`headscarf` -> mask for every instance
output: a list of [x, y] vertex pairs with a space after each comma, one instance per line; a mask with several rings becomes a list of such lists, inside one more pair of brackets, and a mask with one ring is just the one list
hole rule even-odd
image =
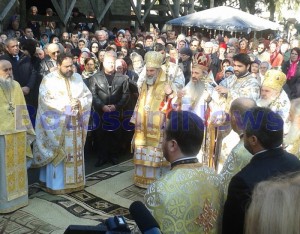
[[297, 52], [298, 56], [297, 60], [295, 61], [291, 61], [290, 59], [290, 65], [287, 72], [287, 80], [293, 79], [291, 78], [294, 77], [296, 72], [298, 63], [300, 60], [300, 53], [299, 53], [300, 51], [293, 49], [292, 48], [291, 53], [294, 51]]
[[116, 62], [116, 68], [121, 65], [123, 68], [123, 74], [126, 74], [126, 72], [128, 68], [126, 62], [122, 59], [117, 59]]

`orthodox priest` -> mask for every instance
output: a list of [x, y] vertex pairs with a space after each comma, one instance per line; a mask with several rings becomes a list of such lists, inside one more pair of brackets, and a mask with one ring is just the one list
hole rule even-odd
[[200, 118], [204, 120], [204, 124], [206, 124], [206, 128], [203, 147], [201, 147], [201, 150], [198, 155], [198, 160], [202, 163], [209, 164], [208, 161], [212, 159], [213, 150], [214, 146], [214, 135], [213, 131], [215, 126], [220, 119], [221, 121], [225, 117], [225, 113], [214, 99], [219, 97], [219, 93], [215, 92], [213, 86], [209, 84], [211, 83], [208, 74], [211, 58], [207, 55], [201, 52], [194, 54], [193, 59], [191, 77], [191, 79], [183, 89], [177, 92], [177, 96], [172, 101], [174, 107], [178, 110], [189, 111], [193, 112], [199, 116]]
[[162, 147], [163, 131], [166, 121], [166, 115], [164, 111], [162, 111], [162, 104], [169, 96], [173, 94], [172, 85], [168, 82], [165, 71], [161, 68], [164, 58], [161, 53], [154, 51], [150, 51], [145, 54], [146, 72], [146, 78], [142, 84], [140, 93], [131, 122], [135, 124], [135, 133], [133, 138], [134, 158], [135, 169], [134, 176], [134, 184], [140, 187], [145, 188], [170, 169], [169, 164], [163, 156]]
[[35, 137], [33, 128], [29, 117], [23, 92], [18, 82], [13, 80], [12, 64], [6, 60], [0, 60], [0, 110], [1, 114], [0, 131], [0, 214], [10, 213], [28, 204], [27, 164], [32, 156], [30, 144], [32, 143]]
[[[283, 87], [286, 82], [286, 75], [282, 72], [278, 70], [270, 70], [265, 73], [265, 78], [262, 84], [261, 91], [260, 99], [257, 100], [257, 105], [263, 107], [269, 107], [272, 111], [277, 112], [283, 119], [284, 121], [285, 124], [286, 122], [288, 118], [290, 107], [290, 101], [287, 94], [286, 93], [283, 89]], [[287, 132], [287, 128], [286, 123], [285, 126], [285, 132]]]
[[84, 149], [92, 100], [92, 95], [79, 74], [73, 73], [72, 68], [73, 64], [71, 55], [61, 54], [57, 57], [58, 70], [51, 73], [44, 77], [39, 90], [39, 104], [37, 113], [36, 128], [37, 140], [34, 146], [34, 156], [33, 167], [41, 167], [40, 172], [40, 181], [44, 183], [48, 192], [54, 194], [62, 194], [82, 190], [85, 184]]

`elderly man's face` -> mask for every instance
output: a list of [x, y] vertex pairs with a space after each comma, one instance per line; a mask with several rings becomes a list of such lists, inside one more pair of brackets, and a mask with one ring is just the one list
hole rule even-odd
[[109, 74], [114, 72], [115, 70], [115, 64], [116, 58], [112, 56], [108, 56], [104, 57], [103, 65], [105, 73]]
[[48, 50], [48, 54], [50, 57], [52, 59], [56, 61], [57, 59], [58, 54], [60, 54], [60, 52], [59, 47], [52, 44], [50, 46], [49, 44]]
[[12, 40], [14, 41], [10, 41], [7, 45], [6, 47], [8, 52], [8, 53], [14, 56], [18, 55], [20, 48], [19, 50], [19, 46], [18, 41]]
[[106, 34], [102, 32], [100, 33], [98, 33], [97, 36], [98, 41], [105, 41], [106, 39]]
[[195, 82], [196, 82], [202, 79], [204, 75], [204, 73], [202, 69], [198, 67], [193, 67], [192, 70], [192, 81]]
[[204, 53], [207, 54], [211, 54], [213, 50], [213, 47], [209, 46], [205, 46], [204, 49]]
[[259, 71], [262, 75], [266, 75], [264, 74], [266, 73], [268, 69], [268, 65], [264, 63], [261, 63], [259, 67]]
[[279, 93], [278, 91], [271, 88], [270, 87], [262, 86], [261, 91], [261, 99], [266, 100], [271, 100], [275, 99], [278, 95]]
[[6, 61], [2, 61], [0, 65], [0, 78], [3, 80], [9, 79], [13, 77], [13, 75], [12, 66], [10, 62]]
[[157, 73], [157, 69], [155, 68], [153, 68], [149, 67], [151, 68], [146, 68], [146, 73], [147, 77], [156, 77]]

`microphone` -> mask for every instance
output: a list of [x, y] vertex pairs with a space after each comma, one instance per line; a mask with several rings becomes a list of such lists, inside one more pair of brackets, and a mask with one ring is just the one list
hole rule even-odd
[[163, 234], [161, 233], [159, 225], [150, 212], [146, 207], [141, 201], [136, 201], [132, 203], [129, 208], [130, 213], [140, 230], [143, 234]]

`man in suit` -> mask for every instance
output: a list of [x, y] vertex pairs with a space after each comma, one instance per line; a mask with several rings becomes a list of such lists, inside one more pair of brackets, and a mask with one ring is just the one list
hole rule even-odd
[[244, 137], [244, 146], [253, 156], [250, 162], [238, 173], [231, 179], [229, 186], [227, 199], [225, 203], [223, 217], [223, 228], [222, 233], [232, 233], [236, 234], [240, 233], [244, 233], [244, 219], [247, 208], [250, 202], [253, 189], [258, 183], [276, 176], [300, 170], [300, 161], [293, 155], [282, 149], [283, 137], [283, 127], [284, 123], [280, 115], [272, 111], [268, 108], [262, 107], [253, 107], [243, 116], [243, 121], [245, 124]]

